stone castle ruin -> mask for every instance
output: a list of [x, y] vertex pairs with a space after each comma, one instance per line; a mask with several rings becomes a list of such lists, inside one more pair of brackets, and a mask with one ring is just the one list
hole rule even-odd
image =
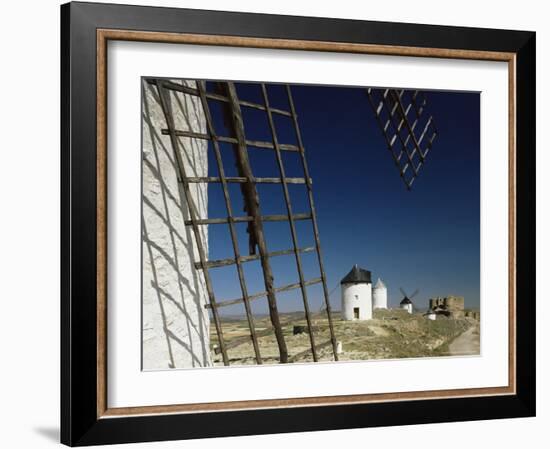
[[454, 296], [450, 295], [452, 296], [431, 298], [429, 301], [429, 310], [441, 315], [456, 319], [465, 317], [464, 304], [464, 297], [460, 296]]

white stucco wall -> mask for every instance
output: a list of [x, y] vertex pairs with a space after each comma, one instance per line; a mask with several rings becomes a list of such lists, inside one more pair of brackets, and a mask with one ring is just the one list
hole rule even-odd
[[413, 312], [413, 308], [412, 304], [403, 304], [399, 307], [405, 310], [409, 313], [412, 314]]
[[372, 319], [372, 284], [368, 283], [358, 283], [354, 284], [341, 284], [342, 300], [342, 305], [341, 310], [343, 320], [354, 320], [354, 308], [359, 307], [359, 320], [365, 320]]
[[[192, 266], [198, 257], [192, 229], [183, 224], [188, 217], [185, 197], [177, 176], [176, 163], [169, 136], [161, 135], [161, 128], [167, 128], [164, 115], [159, 102], [156, 87], [143, 82], [142, 89], [142, 153], [143, 158], [142, 171], [142, 330], [143, 370], [207, 366], [211, 364], [209, 345], [209, 315], [204, 306], [208, 300], [202, 274]], [[177, 129], [206, 133], [204, 115], [198, 98], [187, 95], [171, 93], [170, 99]], [[207, 176], [207, 141], [181, 137], [180, 148], [188, 176]], [[191, 188], [195, 203], [202, 218], [207, 216], [207, 188], [205, 184], [193, 184]], [[202, 240], [208, 255], [207, 227], [202, 225]], [[185, 82], [194, 87], [195, 82]]]
[[387, 289], [386, 287], [382, 287], [380, 288], [374, 288], [373, 291], [373, 309], [387, 309]]

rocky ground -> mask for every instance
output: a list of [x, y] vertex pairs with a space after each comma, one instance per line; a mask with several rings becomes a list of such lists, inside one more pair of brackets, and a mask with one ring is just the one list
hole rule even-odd
[[[338, 313], [332, 314], [336, 338], [342, 345], [343, 352], [339, 356], [340, 360], [358, 360], [408, 358], [479, 354], [479, 322], [471, 318], [455, 319], [442, 318], [434, 321], [428, 320], [420, 314], [409, 314], [399, 309], [376, 310], [372, 320], [364, 321], [342, 321]], [[226, 342], [238, 341], [242, 343], [227, 350], [231, 364], [256, 364], [253, 348], [247, 337], [249, 333], [247, 321], [243, 318], [223, 318], [224, 335]], [[301, 363], [311, 361], [309, 333], [293, 334], [294, 326], [307, 326], [302, 313], [281, 314], [285, 337], [291, 361]], [[317, 352], [321, 361], [332, 361], [332, 347], [327, 343], [331, 340], [326, 314], [316, 314], [313, 319], [315, 346], [325, 346]], [[260, 352], [264, 363], [278, 363], [278, 348], [274, 334], [259, 338]], [[269, 316], [255, 318], [256, 331], [260, 333], [271, 327]], [[221, 354], [216, 354], [217, 339], [212, 326], [212, 353], [215, 366], [221, 363]]]

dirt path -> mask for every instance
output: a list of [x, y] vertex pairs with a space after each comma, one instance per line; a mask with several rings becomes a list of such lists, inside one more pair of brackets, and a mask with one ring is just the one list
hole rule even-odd
[[479, 325], [475, 325], [470, 328], [466, 331], [457, 337], [453, 342], [449, 344], [449, 355], [476, 355], [480, 354], [480, 344]]

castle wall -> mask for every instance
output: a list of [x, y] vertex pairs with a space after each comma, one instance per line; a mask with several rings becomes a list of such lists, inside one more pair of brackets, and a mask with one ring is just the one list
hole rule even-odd
[[444, 303], [449, 310], [454, 311], [463, 311], [464, 309], [464, 297], [456, 296], [449, 296], [444, 299]]
[[451, 317], [456, 319], [464, 317], [464, 297], [456, 296], [447, 296], [444, 303], [447, 308], [451, 314]]
[[433, 298], [429, 300], [429, 308], [434, 309], [437, 307], [445, 306], [444, 305], [444, 298], [442, 297], [436, 297], [438, 298]]
[[[165, 117], [159, 102], [156, 86], [149, 85], [144, 81], [142, 87], [142, 290], [142, 365], [145, 370], [176, 368], [186, 368], [211, 365], [209, 344], [210, 322], [205, 305], [208, 299], [202, 275], [193, 267], [198, 258], [192, 230], [183, 223], [188, 218], [186, 201], [178, 179], [175, 157], [169, 136], [161, 135], [161, 129], [167, 128]], [[170, 99], [177, 129], [206, 133], [205, 118], [198, 98], [178, 93], [170, 92]], [[207, 176], [208, 167], [207, 152], [207, 141], [181, 137], [180, 150], [188, 176]], [[201, 219], [207, 217], [207, 184], [192, 184], [191, 191]], [[208, 255], [207, 226], [201, 226], [203, 244]], [[185, 83], [194, 88], [194, 81]]]
[[443, 307], [449, 312], [451, 317], [456, 318], [460, 318], [465, 316], [464, 311], [464, 297], [460, 296], [456, 296], [450, 295], [451, 296], [443, 297], [431, 298], [429, 301], [429, 305], [430, 309], [434, 309], [437, 307]]

